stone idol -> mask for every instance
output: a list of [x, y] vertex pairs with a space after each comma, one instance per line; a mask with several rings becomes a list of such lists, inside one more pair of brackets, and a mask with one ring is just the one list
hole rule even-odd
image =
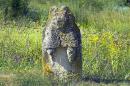
[[42, 48], [43, 56], [45, 60], [45, 64], [49, 66], [50, 69], [54, 75], [63, 76], [65, 74], [71, 73], [74, 74], [81, 74], [82, 72], [82, 63], [81, 46], [81, 36], [80, 31], [75, 22], [75, 18], [74, 16], [68, 7], [64, 6], [58, 7], [55, 6], [51, 8], [49, 13], [48, 20], [45, 26], [43, 33]]

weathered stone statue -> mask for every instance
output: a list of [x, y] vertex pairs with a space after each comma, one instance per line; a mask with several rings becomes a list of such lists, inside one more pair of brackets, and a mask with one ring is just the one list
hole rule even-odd
[[70, 73], [77, 73], [81, 74], [82, 70], [82, 64], [81, 47], [81, 36], [80, 31], [75, 22], [75, 18], [71, 12], [68, 7], [64, 6], [58, 8], [58, 7], [55, 6], [50, 9], [48, 20], [43, 32], [43, 39], [42, 46], [43, 54], [45, 59], [45, 63], [50, 66], [51, 69], [54, 75], [62, 76], [63, 74]]

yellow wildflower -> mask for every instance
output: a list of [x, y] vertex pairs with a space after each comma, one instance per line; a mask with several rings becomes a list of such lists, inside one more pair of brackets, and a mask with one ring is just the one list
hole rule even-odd
[[99, 36], [97, 35], [91, 35], [89, 38], [90, 41], [94, 43], [95, 43], [99, 40]]
[[114, 44], [110, 44], [109, 47], [110, 51], [112, 54], [116, 54], [118, 50], [117, 49], [115, 45]]

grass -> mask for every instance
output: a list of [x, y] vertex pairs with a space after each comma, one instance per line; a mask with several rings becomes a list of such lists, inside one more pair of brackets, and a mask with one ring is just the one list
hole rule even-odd
[[[4, 69], [8, 70], [7, 69], [9, 70], [13, 68], [15, 70], [19, 70], [25, 68], [23, 69], [27, 70], [32, 67], [36, 64], [41, 65], [38, 63], [41, 63], [40, 59], [42, 59], [41, 54], [41, 33], [38, 29], [32, 30], [28, 28], [28, 30], [24, 30], [26, 29], [23, 27], [17, 27], [17, 26], [13, 24], [14, 25], [11, 25], [7, 27], [5, 26], [4, 30], [2, 29], [1, 28], [0, 35], [1, 33], [0, 40], [1, 38], [0, 42], [1, 46], [0, 45], [1, 50], [0, 54], [1, 56], [1, 60], [0, 58], [1, 64], [1, 70], [6, 70]], [[11, 28], [7, 28], [9, 27], [10, 27]]]
[[[3, 21], [3, 17], [1, 13], [0, 18], [1, 18], [0, 25], [0, 70], [1, 72], [14, 73], [29, 73], [33, 70], [34, 71], [40, 71], [41, 74], [42, 72], [42, 60], [41, 62], [42, 56], [41, 48], [42, 38], [42, 31], [44, 26], [47, 19], [48, 12], [49, 8], [53, 5], [62, 5], [64, 4], [70, 7], [76, 17], [76, 19], [77, 23], [80, 28], [82, 36], [82, 43], [83, 65], [83, 75], [84, 77], [88, 77], [89, 79], [93, 79], [95, 78], [103, 80], [130, 80], [130, 25], [130, 11], [129, 13], [130, 8], [124, 10], [122, 5], [120, 8], [122, 9], [114, 9], [114, 7], [118, 6], [118, 5], [121, 0], [118, 0], [107, 2], [107, 0], [94, 0], [90, 2], [89, 0], [81, 0], [83, 1], [76, 0], [75, 2], [72, 0], [67, 1], [69, 0], [60, 1], [62, 0], [48, 1], [45, 2], [41, 0], [35, 1], [37, 0], [31, 0], [30, 4], [29, 6], [31, 10], [40, 13], [40, 20], [36, 21], [35, 22], [25, 17], [26, 18], [19, 18], [18, 20], [8, 21], [5, 24]], [[34, 17], [38, 15], [28, 15], [32, 17], [30, 18], [36, 18]], [[75, 4], [72, 3], [77, 3]]]
[[82, 27], [85, 33], [82, 33], [83, 38], [83, 50], [84, 66], [84, 71], [88, 72], [85, 74], [88, 75], [102, 78], [111, 79], [123, 79], [129, 72], [130, 68], [129, 66], [130, 62], [129, 55], [130, 55], [129, 50], [129, 34], [130, 30], [129, 29], [129, 25], [127, 25], [129, 20], [127, 12], [125, 13], [113, 11], [107, 12], [109, 11], [103, 11], [95, 15], [93, 15], [89, 17], [91, 19], [88, 19], [89, 23], [86, 27], [88, 28]]

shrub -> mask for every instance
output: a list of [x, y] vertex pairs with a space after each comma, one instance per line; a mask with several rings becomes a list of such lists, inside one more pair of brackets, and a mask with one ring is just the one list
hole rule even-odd
[[3, 12], [3, 16], [5, 19], [6, 20], [8, 18], [13, 17], [14, 18], [20, 16], [26, 15], [28, 11], [28, 6], [29, 0], [0, 0], [0, 7]]
[[21, 15], [26, 15], [28, 10], [28, 0], [12, 0], [11, 5], [12, 12], [12, 16], [15, 17]]

